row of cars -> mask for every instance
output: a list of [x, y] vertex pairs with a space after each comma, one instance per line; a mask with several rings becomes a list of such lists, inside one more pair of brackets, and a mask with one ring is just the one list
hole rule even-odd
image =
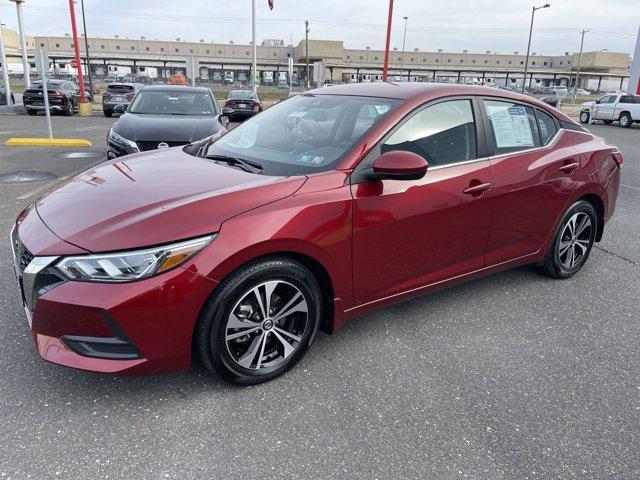
[[184, 145], [206, 139], [214, 140], [226, 132], [229, 121], [251, 116], [263, 110], [262, 104], [256, 94], [251, 91], [231, 91], [223, 109], [210, 89], [203, 87], [192, 87], [173, 85], [164, 85], [144, 86], [140, 88], [135, 84], [111, 84], [103, 96], [103, 110], [106, 117], [116, 113], [122, 114], [112, 127], [107, 137], [107, 157], [112, 158], [138, 152]]

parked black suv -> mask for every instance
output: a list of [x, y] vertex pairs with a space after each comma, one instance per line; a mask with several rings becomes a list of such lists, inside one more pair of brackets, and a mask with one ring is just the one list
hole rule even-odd
[[[80, 90], [76, 84], [66, 80], [52, 79], [47, 81], [47, 88], [49, 104], [49, 108], [51, 112], [59, 112], [69, 116], [73, 116], [80, 101]], [[43, 90], [41, 81], [37, 81], [32, 83], [30, 87], [23, 93], [23, 103], [29, 115], [37, 115], [38, 111], [45, 111]]]
[[114, 83], [108, 85], [105, 92], [102, 95], [102, 103], [104, 116], [109, 117], [113, 115], [115, 107], [118, 105], [123, 105], [123, 111], [126, 109], [135, 96], [145, 85], [140, 83]]

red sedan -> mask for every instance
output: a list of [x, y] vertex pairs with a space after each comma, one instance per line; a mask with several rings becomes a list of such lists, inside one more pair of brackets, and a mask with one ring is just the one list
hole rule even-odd
[[251, 384], [277, 377], [295, 364], [309, 348], [319, 328], [330, 333], [357, 315], [431, 291], [519, 265], [533, 264], [552, 278], [568, 278], [580, 271], [615, 210], [622, 158], [618, 149], [552, 108], [532, 98], [491, 88], [403, 83], [397, 84], [349, 85], [311, 91], [279, 103], [220, 138], [164, 150], [145, 152], [105, 163], [72, 179], [22, 212], [12, 233], [15, 267], [30, 328], [40, 356], [53, 363], [99, 372], [146, 373], [188, 369], [194, 350], [208, 370], [233, 383]]

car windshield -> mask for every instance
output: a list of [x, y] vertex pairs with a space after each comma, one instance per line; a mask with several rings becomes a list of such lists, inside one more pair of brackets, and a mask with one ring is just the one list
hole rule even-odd
[[[395, 107], [399, 104], [400, 100], [358, 96], [301, 94], [273, 106], [230, 132], [208, 147], [205, 155], [234, 157], [260, 164], [263, 168], [263, 173], [273, 175], [295, 175], [330, 170], [357, 141]], [[194, 155], [199, 150], [194, 148], [185, 151]]]
[[213, 115], [216, 111], [213, 104], [211, 95], [205, 92], [182, 91], [168, 90], [142, 90], [135, 98], [129, 110], [130, 113], [139, 114], [193, 115]]
[[252, 92], [244, 91], [231, 91], [229, 94], [228, 99], [242, 99], [244, 100], [255, 99], [256, 97]]

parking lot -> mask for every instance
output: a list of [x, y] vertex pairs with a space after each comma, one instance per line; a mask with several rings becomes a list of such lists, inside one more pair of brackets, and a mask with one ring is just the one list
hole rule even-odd
[[[550, 280], [530, 266], [504, 272], [367, 315], [348, 323], [334, 335], [319, 334], [310, 352], [295, 369], [275, 381], [249, 388], [232, 387], [212, 379], [198, 363], [188, 372], [150, 377], [103, 376], [47, 364], [35, 352], [13, 276], [9, 241], [0, 242], [1, 327], [0, 436], [0, 478], [154, 478], [461, 478], [482, 479], [601, 478], [627, 479], [640, 477], [640, 316], [637, 311], [640, 281], [640, 124], [629, 128], [595, 125], [588, 128], [619, 146], [625, 157], [617, 212], [582, 272], [567, 281]], [[105, 136], [114, 118], [52, 117], [56, 136], [89, 138], [95, 147], [87, 149], [0, 148], [0, 231], [7, 235], [19, 211], [58, 182], [104, 160]], [[0, 116], [0, 142], [11, 136], [44, 134], [46, 124], [43, 116]], [[17, 178], [46, 173], [44, 181], [14, 182]]]

